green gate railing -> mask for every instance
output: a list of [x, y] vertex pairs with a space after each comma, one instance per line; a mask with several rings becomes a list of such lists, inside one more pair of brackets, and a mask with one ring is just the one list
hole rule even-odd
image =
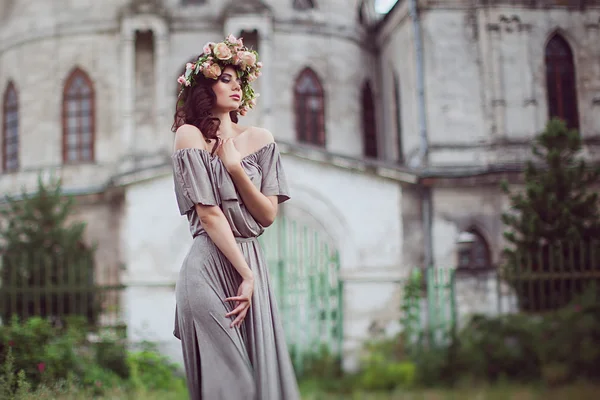
[[276, 294], [279, 311], [282, 317], [287, 341], [297, 373], [301, 372], [306, 357], [311, 357], [324, 348], [332, 355], [341, 354], [343, 332], [342, 327], [342, 283], [339, 277], [340, 262], [338, 253], [324, 233], [280, 215], [276, 221], [260, 238], [269, 268], [272, 285]]
[[457, 322], [455, 287], [454, 283], [455, 275], [454, 269], [438, 268], [430, 268], [424, 272], [420, 269], [414, 269], [404, 284], [402, 306], [402, 315], [401, 322], [403, 326], [404, 337], [407, 342], [408, 350], [414, 355], [418, 355], [425, 345], [433, 347], [447, 345], [452, 338]]

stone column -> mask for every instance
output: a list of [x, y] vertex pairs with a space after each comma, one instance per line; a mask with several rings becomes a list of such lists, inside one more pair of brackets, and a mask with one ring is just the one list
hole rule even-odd
[[174, 110], [174, 104], [172, 108], [168, 101], [173, 98], [170, 92], [174, 92], [176, 87], [176, 82], [169, 80], [170, 76], [166, 73], [168, 72], [167, 63], [169, 48], [169, 40], [168, 33], [164, 25], [160, 25], [154, 32], [155, 64], [155, 97], [156, 101], [155, 105], [156, 109], [155, 126], [158, 132], [160, 146], [162, 150], [171, 151], [172, 136], [168, 134], [171, 126], [171, 122], [169, 112], [170, 108]]
[[530, 47], [531, 39], [530, 41], [531, 25], [527, 24], [520, 24], [518, 28], [519, 32], [519, 40], [521, 48], [521, 54], [524, 68], [522, 72], [523, 85], [523, 104], [524, 110], [523, 119], [526, 125], [527, 133], [532, 137], [541, 128], [538, 124], [538, 101], [536, 97], [535, 72], [535, 66], [533, 65], [532, 50]]
[[503, 68], [503, 60], [501, 48], [501, 36], [500, 27], [497, 23], [488, 25], [490, 40], [491, 68], [492, 76], [492, 88], [493, 96], [491, 100], [492, 114], [495, 128], [494, 131], [496, 138], [502, 138], [506, 137], [505, 117], [505, 109], [506, 107], [504, 95]]
[[121, 101], [121, 141], [122, 145], [121, 152], [124, 156], [131, 153], [133, 144], [133, 136], [135, 127], [134, 118], [134, 103], [135, 81], [134, 77], [135, 61], [135, 31], [128, 20], [123, 22], [121, 34], [121, 74], [120, 85], [121, 89], [120, 93]]
[[264, 31], [259, 30], [259, 47], [261, 51], [260, 58], [263, 62], [262, 75], [259, 80], [260, 84], [260, 93], [261, 95], [258, 100], [262, 103], [263, 114], [262, 115], [261, 123], [263, 127], [271, 131], [274, 129], [273, 120], [273, 99], [272, 95], [273, 79], [274, 77], [272, 71], [274, 71], [272, 63], [272, 28], [270, 24]]

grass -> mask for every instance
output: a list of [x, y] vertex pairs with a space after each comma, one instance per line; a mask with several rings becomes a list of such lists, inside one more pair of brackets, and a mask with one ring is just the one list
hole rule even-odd
[[410, 391], [404, 390], [391, 393], [354, 393], [350, 395], [342, 395], [318, 393], [307, 393], [303, 394], [303, 400], [423, 400], [564, 400], [568, 399], [579, 400], [595, 400], [600, 399], [600, 385], [580, 384], [566, 387], [558, 388], [508, 387], [470, 388], [451, 390], [426, 390]]
[[[595, 400], [600, 398], [600, 385], [580, 384], [561, 388], [541, 388], [508, 386], [504, 387], [471, 388], [448, 390], [399, 391], [392, 393], [369, 393], [359, 392], [351, 394], [331, 394], [303, 389], [302, 400], [564, 400], [568, 399], [579, 400]], [[48, 400], [52, 399], [73, 400], [86, 400], [92, 398], [99, 400], [136, 399], [155, 400], [188, 400], [187, 393], [183, 391], [171, 392], [152, 392], [140, 391], [133, 393], [117, 388], [109, 390], [101, 396], [96, 396], [88, 390], [84, 391], [74, 388], [64, 388], [52, 390], [44, 389], [20, 398], [19, 400]]]

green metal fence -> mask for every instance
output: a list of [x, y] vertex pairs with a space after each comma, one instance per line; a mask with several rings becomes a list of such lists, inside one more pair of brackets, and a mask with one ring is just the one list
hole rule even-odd
[[403, 326], [403, 337], [406, 342], [407, 350], [417, 356], [424, 346], [442, 346], [448, 344], [451, 340], [455, 330], [457, 318], [455, 288], [454, 281], [455, 275], [453, 269], [428, 269], [424, 271], [418, 268], [413, 270], [409, 277], [404, 281], [402, 302], [401, 309], [402, 313], [401, 322]]
[[342, 305], [342, 283], [339, 277], [340, 262], [338, 252], [323, 232], [289, 219], [281, 215], [276, 221], [260, 238], [269, 268], [272, 285], [276, 293], [278, 308], [280, 312], [296, 371], [301, 372], [305, 360], [324, 348], [333, 355], [341, 354], [343, 332]]
[[[417, 351], [423, 345], [445, 345], [451, 340], [459, 324], [459, 318], [464, 322], [469, 315], [458, 315], [457, 284], [466, 281], [485, 283], [481, 288], [495, 290], [487, 296], [477, 298], [481, 301], [487, 301], [491, 304], [461, 304], [465, 308], [483, 310], [494, 315], [509, 313], [532, 313], [536, 314], [553, 311], [585, 300], [585, 296], [593, 296], [600, 297], [600, 240], [588, 240], [575, 242], [539, 243], [513, 256], [508, 255], [495, 270], [458, 270], [454, 268], [433, 268], [423, 271], [417, 268], [404, 285], [404, 296], [402, 306], [405, 336]], [[491, 286], [486, 285], [490, 279], [493, 280]], [[462, 302], [471, 300], [463, 297]]]
[[[538, 313], [555, 310], [568, 305], [582, 296], [595, 287], [600, 287], [600, 240], [588, 240], [573, 242], [561, 242], [535, 245], [526, 252], [508, 258], [499, 269], [498, 285], [507, 284], [510, 288], [509, 294], [503, 293], [498, 289], [499, 297], [512, 296], [516, 304], [516, 309], [520, 312]], [[500, 307], [506, 302], [498, 301]], [[511, 311], [499, 309], [499, 312]]]
[[455, 290], [455, 269], [426, 269], [427, 307], [427, 317], [428, 337], [429, 343], [436, 345], [443, 345], [448, 343], [452, 338], [457, 322], [457, 314]]
[[23, 320], [33, 316], [39, 316], [47, 318], [56, 323], [62, 323], [67, 317], [76, 316], [85, 318], [91, 325], [109, 327], [123, 328], [120, 304], [120, 295], [124, 286], [118, 283], [118, 271], [107, 269], [99, 271], [95, 268], [93, 260], [89, 257], [62, 255], [58, 254], [50, 255], [46, 252], [0, 256], [0, 323], [9, 323], [13, 316]]

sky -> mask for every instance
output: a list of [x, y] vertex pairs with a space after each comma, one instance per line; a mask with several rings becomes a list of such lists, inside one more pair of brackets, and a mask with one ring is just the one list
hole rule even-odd
[[382, 13], [387, 13], [397, 1], [398, 0], [375, 0], [375, 8], [377, 12]]

